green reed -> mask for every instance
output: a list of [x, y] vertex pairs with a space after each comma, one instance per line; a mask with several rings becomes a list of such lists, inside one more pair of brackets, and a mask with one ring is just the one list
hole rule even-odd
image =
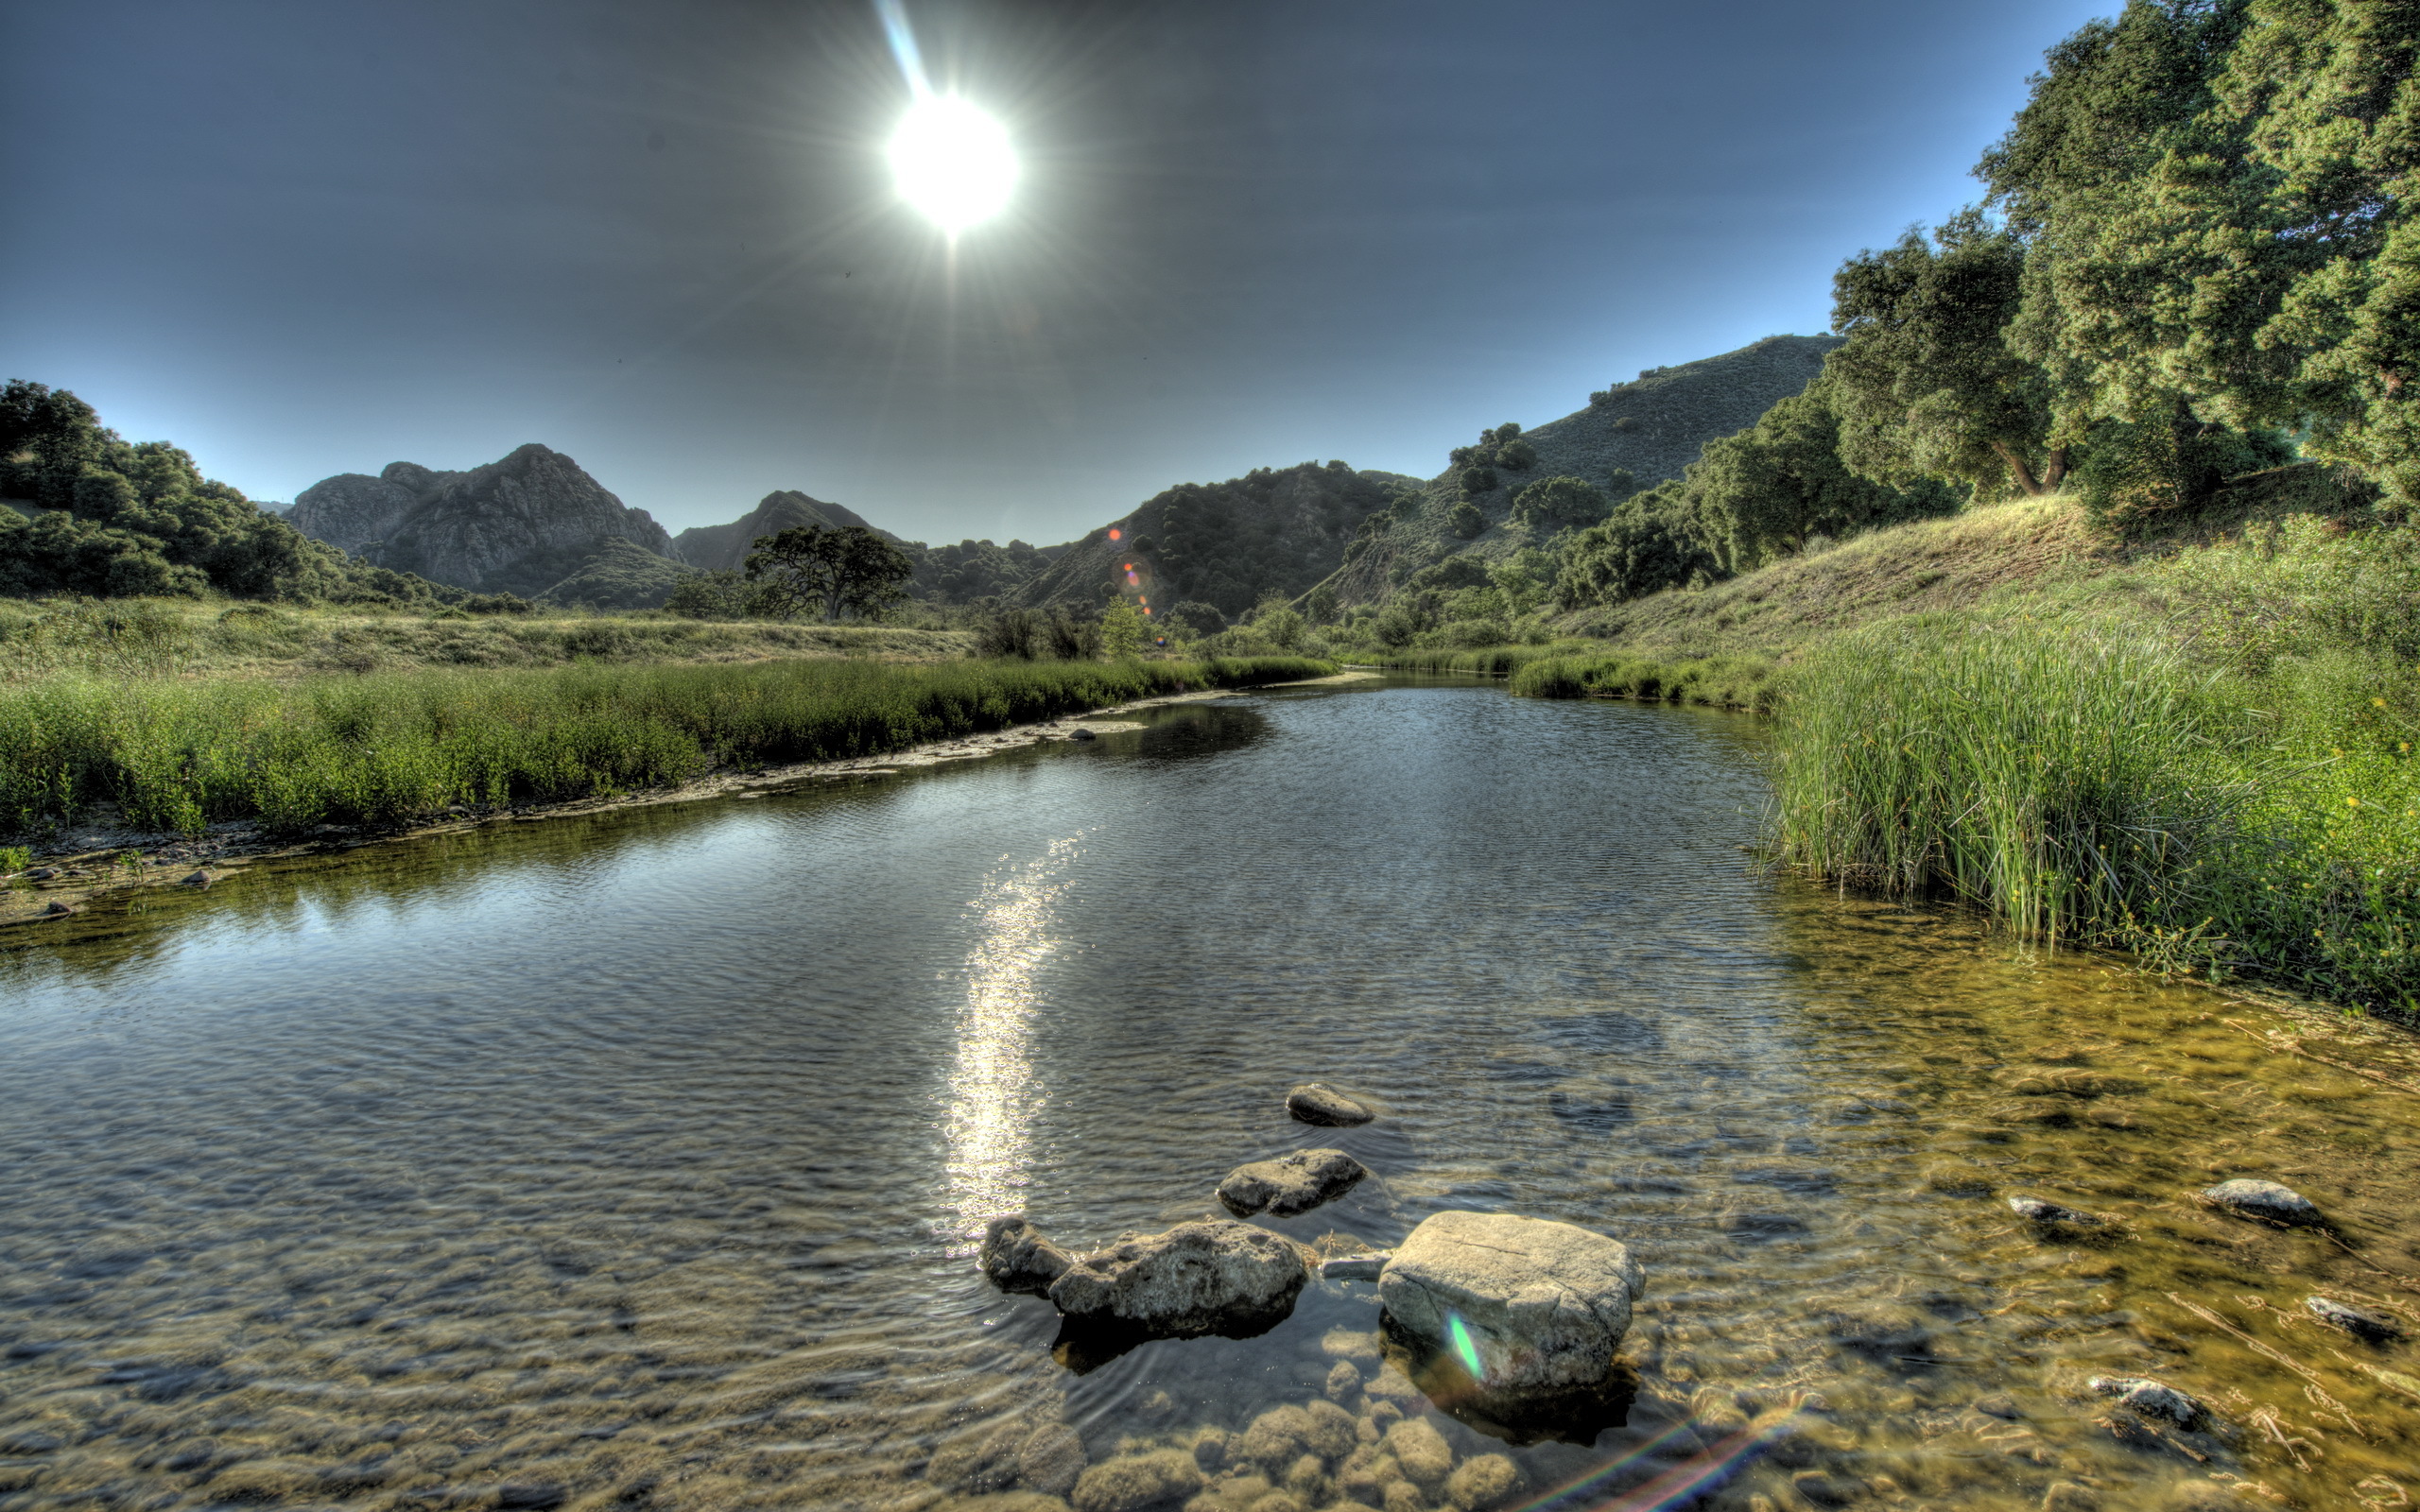
[[1549, 656], [1527, 661], [1511, 674], [1510, 692], [1519, 696], [1565, 698], [1617, 697], [1766, 711], [1771, 708], [1778, 690], [1773, 664], [1759, 657], [1726, 655], [1666, 662], [1601, 651]]
[[438, 669], [309, 679], [291, 683], [116, 679], [66, 676], [0, 687], [0, 831], [30, 832], [72, 821], [110, 800], [138, 828], [192, 832], [219, 819], [251, 819], [283, 833], [327, 825], [393, 825], [459, 805], [488, 807], [617, 794], [678, 782], [723, 766], [864, 756], [1188, 688], [1242, 685], [1324, 675], [1333, 665], [1296, 657], [1182, 662], [894, 663], [811, 659], [738, 664], [585, 664], [517, 672]]
[[2129, 948], [2164, 971], [2249, 969], [2347, 1001], [2409, 1012], [2418, 1005], [2420, 792], [2402, 727], [2377, 688], [2392, 668], [2327, 679], [2309, 667], [2286, 667], [2256, 680], [2208, 665], [2145, 629], [2073, 623], [1951, 624], [1873, 630], [1836, 638], [1795, 668], [1775, 726], [1773, 833], [1779, 858], [1818, 875], [1902, 896], [1949, 896], [1989, 910], [2028, 937]]

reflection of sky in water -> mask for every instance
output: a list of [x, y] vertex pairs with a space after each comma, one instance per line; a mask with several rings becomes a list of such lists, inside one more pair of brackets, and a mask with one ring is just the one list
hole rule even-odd
[[946, 1201], [958, 1237], [971, 1240], [991, 1217], [1018, 1210], [1027, 1176], [1029, 1131], [1045, 1101], [1033, 1086], [1032, 1026], [1036, 1009], [1035, 976], [1059, 945], [1057, 905], [1070, 885], [1066, 875], [1080, 853], [1080, 834], [1052, 842], [1044, 856], [1023, 865], [1005, 865], [986, 880], [982, 895], [969, 908], [979, 934], [966, 960], [966, 997], [959, 1015], [954, 1059], [946, 1081]]

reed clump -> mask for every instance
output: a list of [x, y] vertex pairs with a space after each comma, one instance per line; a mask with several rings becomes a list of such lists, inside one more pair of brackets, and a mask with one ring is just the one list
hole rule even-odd
[[1334, 665], [1297, 657], [1196, 661], [1060, 662], [973, 661], [921, 664], [817, 659], [747, 663], [579, 664], [530, 671], [421, 669], [271, 682], [258, 679], [171, 680], [66, 675], [0, 686], [0, 832], [34, 833], [84, 818], [100, 803], [115, 803], [130, 826], [190, 833], [217, 820], [251, 820], [284, 833], [327, 825], [391, 826], [461, 806], [482, 809], [618, 794], [684, 782], [719, 767], [857, 757], [1191, 688], [1247, 685], [1325, 675]]
[[1758, 656], [1724, 655], [1668, 662], [1600, 650], [1589, 653], [1546, 657], [1528, 661], [1511, 675], [1510, 692], [1522, 696], [1625, 698], [1769, 712], [1778, 693], [1774, 664]]
[[1775, 727], [1773, 834], [1779, 858], [1818, 875], [1906, 897], [1946, 896], [1984, 907], [2031, 938], [2128, 948], [2160, 969], [2222, 974], [2251, 969], [2349, 1004], [2420, 1012], [2420, 787], [2411, 760], [2414, 679], [2346, 649], [2273, 663], [2259, 675], [2195, 655], [2191, 646], [2148, 625], [2068, 620], [1988, 622], [1943, 618], [1851, 632], [1822, 645], [1794, 668]]

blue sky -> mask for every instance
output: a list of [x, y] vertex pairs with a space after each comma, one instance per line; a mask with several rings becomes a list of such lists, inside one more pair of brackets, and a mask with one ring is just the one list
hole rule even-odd
[[321, 476], [406, 459], [460, 469], [542, 440], [673, 528], [732, 520], [777, 487], [840, 502], [909, 538], [1065, 541], [1170, 485], [1318, 457], [1427, 475], [1483, 425], [1556, 418], [1612, 380], [1827, 322], [1829, 276], [1842, 258], [1975, 198], [1967, 169], [2017, 107], [2043, 50], [2110, 4], [1593, 4], [908, 2], [932, 73], [1005, 119], [1026, 165], [1011, 209], [952, 248], [893, 197], [880, 148], [909, 97], [869, 4], [422, 3], [406, 7], [88, 1], [0, 15], [0, 124], [12, 146], [12, 211], [0, 227], [0, 373], [74, 388], [131, 439], [169, 438], [254, 497], [285, 499]]

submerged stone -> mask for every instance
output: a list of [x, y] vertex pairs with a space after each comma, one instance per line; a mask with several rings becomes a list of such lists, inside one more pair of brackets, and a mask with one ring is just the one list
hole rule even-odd
[[2383, 1314], [2358, 1308], [2320, 1296], [2311, 1296], [2305, 1300], [2307, 1309], [2322, 1320], [2368, 1342], [2384, 1343], [2401, 1338], [2405, 1331], [2396, 1320]]
[[2206, 1418], [2206, 1408], [2194, 1397], [2150, 1378], [2096, 1375], [2087, 1380], [2087, 1388], [2100, 1395], [2116, 1398], [2118, 1403], [2146, 1418], [2155, 1418], [2181, 1429], [2196, 1429]]
[[1321, 1126], [1351, 1126], [1370, 1123], [1376, 1115], [1367, 1106], [1322, 1082], [1298, 1085], [1289, 1091], [1285, 1102], [1289, 1115], [1298, 1121]]
[[1392, 1251], [1373, 1251], [1363, 1253], [1332, 1257], [1322, 1262], [1322, 1277], [1333, 1280], [1378, 1280], [1385, 1264], [1392, 1255]]
[[2012, 1197], [2007, 1199], [2009, 1208], [2019, 1216], [2032, 1223], [2048, 1226], [2100, 1227], [2105, 1222], [2099, 1216], [2047, 1201], [2029, 1197]]
[[1496, 1213], [1451, 1211], [1426, 1218], [1398, 1247], [1381, 1274], [1378, 1297], [1389, 1316], [1404, 1330], [1460, 1360], [1484, 1390], [1518, 1393], [1596, 1385], [1610, 1378], [1640, 1280], [1639, 1268], [1624, 1244], [1572, 1225]]
[[2204, 1189], [2200, 1195], [2212, 1204], [2238, 1214], [2289, 1226], [2320, 1227], [2324, 1221], [2318, 1209], [2301, 1194], [2273, 1180], [2236, 1177]]
[[1085, 1469], [1077, 1481], [1071, 1500], [1076, 1512], [1137, 1512], [1159, 1503], [1182, 1500], [1201, 1489], [1204, 1480], [1192, 1455], [1179, 1450], [1165, 1450], [1143, 1454], [1119, 1456]]
[[1330, 1148], [1299, 1151], [1277, 1159], [1248, 1163], [1236, 1169], [1216, 1188], [1219, 1200], [1238, 1218], [1265, 1211], [1275, 1217], [1289, 1217], [1303, 1213], [1348, 1192], [1370, 1173], [1347, 1153]]

